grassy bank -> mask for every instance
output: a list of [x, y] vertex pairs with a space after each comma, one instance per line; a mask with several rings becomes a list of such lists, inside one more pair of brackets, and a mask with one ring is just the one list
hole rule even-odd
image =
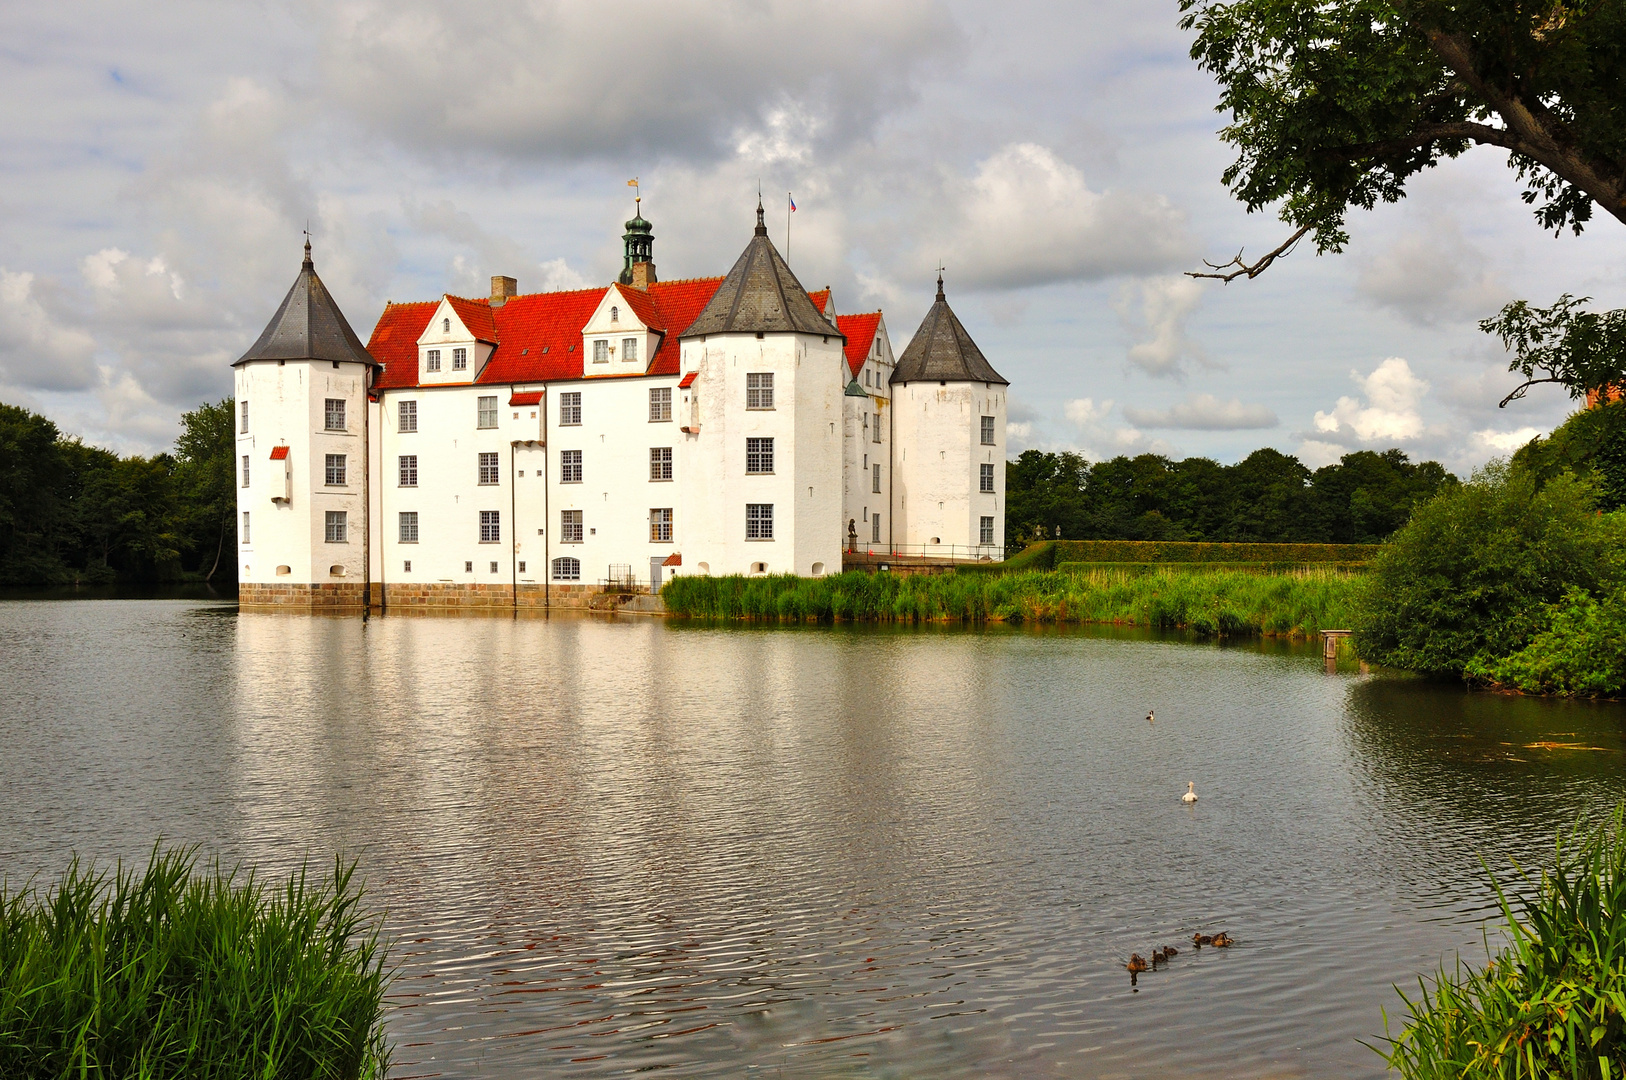
[[143, 873], [120, 869], [110, 874], [74, 864], [50, 889], [0, 890], [0, 1075], [12, 1080], [74, 1076], [230, 1078], [256, 1076], [292, 1080], [384, 1077], [388, 1059], [380, 1019], [386, 976], [377, 922], [362, 913], [351, 871], [336, 863], [333, 874], [312, 881], [302, 872], [276, 888], [215, 866], [200, 868], [189, 851], [156, 852]]
[[1019, 571], [1003, 574], [904, 575], [852, 572], [820, 578], [780, 576], [754, 578], [683, 576], [665, 585], [661, 594], [670, 613], [688, 616], [755, 620], [892, 622], [985, 621], [1119, 624], [1183, 630], [1206, 636], [1251, 634], [1301, 634], [1347, 625], [1349, 597], [1358, 578], [1343, 571], [1315, 569], [1274, 575], [1232, 570], [1168, 572], [1138, 569], [1067, 572]]
[[1401, 1035], [1390, 1043], [1388, 1062], [1408, 1080], [1469, 1080], [1530, 1077], [1619, 1078], [1626, 1069], [1626, 923], [1619, 915], [1626, 903], [1626, 841], [1620, 809], [1610, 821], [1592, 831], [1578, 827], [1570, 837], [1560, 837], [1555, 867], [1528, 883], [1527, 898], [1515, 904], [1498, 888], [1509, 944], [1482, 969], [1459, 962], [1455, 972], [1443, 970], [1407, 1005], [1411, 1015]]

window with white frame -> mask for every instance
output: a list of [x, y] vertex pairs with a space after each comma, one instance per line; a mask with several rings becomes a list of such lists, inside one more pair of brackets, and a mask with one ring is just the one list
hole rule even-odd
[[560, 483], [581, 483], [583, 475], [582, 450], [565, 450], [560, 452]]
[[747, 437], [746, 474], [771, 474], [774, 470], [774, 440], [770, 437]]
[[452, 370], [457, 371], [463, 371], [467, 369], [468, 364], [467, 347], [459, 347], [452, 350]]
[[346, 455], [340, 454], [327, 454], [325, 458], [325, 483], [329, 486], [344, 486], [346, 482]]
[[418, 512], [398, 512], [398, 538], [400, 543], [417, 543], [419, 538], [418, 527]]
[[580, 581], [580, 560], [569, 557], [559, 557], [552, 560], [552, 580], [557, 581]]
[[612, 322], [619, 322], [619, 310], [618, 306], [612, 306], [610, 310], [610, 317]]
[[872, 543], [878, 543], [882, 540], [881, 533], [881, 513], [875, 513], [871, 515], [872, 533]]
[[325, 419], [325, 430], [332, 431], [346, 431], [346, 402], [342, 399], [325, 399], [324, 415]]
[[443, 333], [450, 333], [450, 322], [449, 318], [443, 318]]
[[751, 540], [771, 540], [773, 536], [773, 504], [746, 504], [746, 539]]
[[417, 416], [417, 402], [413, 400], [406, 400], [398, 402], [398, 430], [403, 433], [414, 433], [418, 431]]
[[478, 456], [478, 485], [497, 485], [500, 481], [498, 460], [500, 456], [495, 452], [480, 452]]
[[417, 455], [400, 455], [398, 459], [398, 483], [400, 487], [418, 487], [418, 472]]
[[671, 447], [658, 447], [650, 449], [650, 481], [669, 481], [673, 479], [673, 451]]
[[979, 467], [979, 491], [983, 493], [993, 493], [995, 489], [995, 466], [990, 463], [982, 463]]
[[881, 415], [877, 412], [874, 416], [871, 427], [872, 433], [872, 441], [877, 444], [882, 442], [882, 432]]
[[480, 396], [477, 400], [477, 429], [495, 429], [498, 425], [498, 415], [497, 396]]
[[559, 425], [564, 426], [576, 426], [582, 423], [581, 392], [565, 392], [560, 394], [559, 415]]
[[439, 372], [441, 369], [441, 351], [437, 349], [432, 349], [426, 351], [426, 362], [425, 366], [427, 372]]
[[980, 421], [980, 437], [981, 445], [991, 446], [995, 444], [995, 418], [991, 416], [981, 416]]
[[518, 560], [517, 567], [518, 572], [522, 574], [526, 573], [526, 560]]
[[632, 362], [638, 360], [638, 340], [635, 338], [624, 338], [621, 343], [622, 347], [622, 360], [625, 362]]
[[403, 573], [411, 573], [412, 568], [412, 564], [411, 560], [403, 560]]
[[249, 432], [249, 404], [247, 399], [240, 401], [240, 432], [245, 433]]
[[340, 544], [347, 543], [347, 511], [326, 511], [325, 516], [325, 543]]
[[990, 516], [982, 516], [980, 519], [979, 542], [982, 544], [994, 544], [994, 517]]
[[593, 363], [607, 363], [609, 359], [609, 341], [602, 339], [598, 339], [593, 342]]
[[480, 543], [497, 543], [501, 541], [500, 528], [500, 512], [495, 510], [484, 510], [479, 512], [480, 538]]
[[882, 475], [880, 462], [872, 464], [872, 493], [882, 493], [881, 483]]
[[747, 373], [747, 409], [760, 410], [774, 409], [774, 374], [769, 373]]
[[649, 395], [649, 422], [655, 422], [671, 421], [672, 416], [672, 391], [670, 387], [650, 388]]
[[465, 561], [465, 573], [473, 573], [473, 564], [472, 560], [468, 560], [470, 561]]
[[250, 542], [250, 511], [242, 511], [242, 518], [240, 543], [247, 546]]
[[250, 485], [250, 469], [251, 455], [244, 454], [241, 458], [241, 486], [247, 489]]
[[672, 508], [651, 508], [650, 513], [650, 541], [663, 543], [672, 541]]
[[561, 543], [583, 543], [583, 510], [562, 510], [561, 515]]

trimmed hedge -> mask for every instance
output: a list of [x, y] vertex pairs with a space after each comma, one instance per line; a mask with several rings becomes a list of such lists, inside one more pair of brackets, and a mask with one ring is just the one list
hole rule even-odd
[[1053, 540], [1034, 543], [1001, 565], [1008, 569], [1054, 569], [1065, 563], [1244, 563], [1287, 565], [1317, 563], [1366, 564], [1382, 549], [1380, 545], [1335, 544], [1290, 544], [1088, 540]]
[[1066, 573], [1084, 573], [1101, 570], [1200, 572], [1219, 571], [1242, 571], [1277, 574], [1288, 574], [1310, 570], [1319, 571], [1330, 570], [1356, 572], [1364, 571], [1369, 564], [1361, 562], [1127, 562], [1106, 561], [1102, 562], [1066, 562], [1057, 564], [1056, 571]]

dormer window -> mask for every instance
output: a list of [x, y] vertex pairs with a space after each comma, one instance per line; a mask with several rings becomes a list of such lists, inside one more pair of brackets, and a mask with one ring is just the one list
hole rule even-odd
[[442, 322], [443, 324], [443, 333], [450, 333], [450, 322], [449, 318], [443, 318]]
[[610, 346], [608, 341], [603, 339], [598, 339], [593, 342], [593, 363], [607, 363], [609, 359]]
[[454, 348], [452, 351], [452, 369], [458, 371], [467, 370], [467, 348]]
[[612, 306], [610, 310], [610, 318], [612, 322], [619, 322], [619, 310], [618, 306]]
[[627, 338], [622, 340], [622, 358], [624, 362], [635, 362], [638, 358], [638, 352], [637, 348], [638, 342], [636, 338]]
[[441, 369], [441, 351], [437, 349], [432, 349], [427, 351], [426, 356], [426, 370], [429, 372], [439, 372]]

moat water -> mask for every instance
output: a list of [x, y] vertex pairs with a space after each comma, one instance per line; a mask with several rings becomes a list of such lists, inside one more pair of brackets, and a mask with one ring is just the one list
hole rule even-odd
[[[655, 1070], [670, 1076], [857, 1077], [1378, 1076], [1384, 1067], [1370, 1048], [1402, 1006], [1393, 988], [1461, 955], [1483, 959], [1482, 929], [1496, 911], [1479, 863], [1542, 862], [1560, 826], [1626, 797], [1626, 707], [1472, 694], [1456, 686], [1324, 669], [1312, 649], [1258, 643], [1225, 647], [1087, 631], [733, 628], [629, 619], [338, 619], [238, 615], [233, 606], [194, 601], [94, 600], [0, 602], [0, 872], [12, 883], [61, 871], [70, 853], [141, 860], [159, 837], [273, 870], [355, 856], [398, 944], [389, 1022], [398, 1077], [600, 1077]], [[1132, 990], [1123, 960], [1196, 932], [1228, 931], [1236, 947], [1182, 952]]]

